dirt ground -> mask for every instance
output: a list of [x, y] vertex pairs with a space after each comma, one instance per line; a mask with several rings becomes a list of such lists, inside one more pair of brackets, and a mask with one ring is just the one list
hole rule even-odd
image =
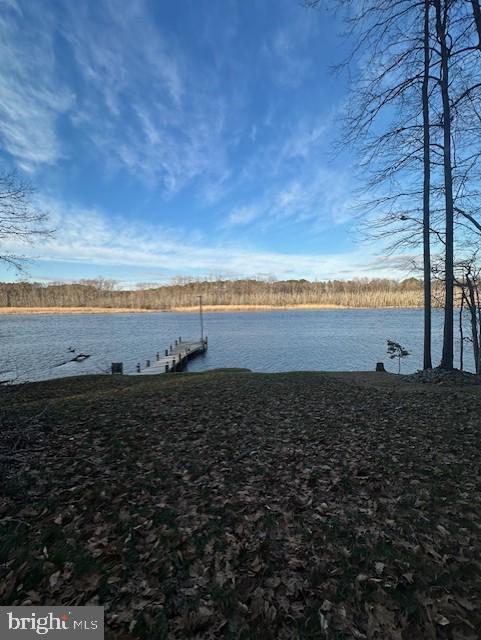
[[105, 607], [107, 638], [213, 639], [268, 640], [305, 638], [403, 640], [431, 639], [474, 640], [481, 636], [481, 388], [411, 384], [390, 373], [319, 373], [255, 374], [240, 370], [140, 378], [95, 376], [0, 389], [1, 496], [0, 501], [0, 604], [99, 604]]

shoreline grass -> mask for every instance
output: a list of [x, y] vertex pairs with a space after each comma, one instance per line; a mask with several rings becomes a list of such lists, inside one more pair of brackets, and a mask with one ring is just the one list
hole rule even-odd
[[[83, 314], [110, 314], [175, 312], [184, 313], [199, 313], [199, 306], [179, 306], [168, 309], [120, 308], [102, 307], [0, 307], [0, 315], [34, 315]], [[375, 310], [410, 309], [421, 309], [417, 306], [386, 306], [372, 307], [368, 306], [362, 307], [331, 304], [293, 304], [281, 306], [277, 305], [236, 305], [203, 305], [203, 310], [208, 313], [243, 312], [281, 311], [292, 310], [362, 310], [371, 309]]]

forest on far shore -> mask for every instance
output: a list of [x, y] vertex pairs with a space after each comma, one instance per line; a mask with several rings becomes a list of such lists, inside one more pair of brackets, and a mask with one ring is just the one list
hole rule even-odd
[[[55, 282], [46, 284], [33, 282], [0, 283], [0, 307], [87, 307], [167, 310], [180, 307], [190, 307], [198, 304], [198, 296], [202, 295], [203, 304], [209, 306], [232, 305], [264, 306], [321, 305], [340, 305], [350, 307], [423, 307], [423, 281], [413, 277], [399, 281], [388, 279], [366, 279], [317, 281], [312, 282], [304, 279], [279, 281], [275, 280], [244, 279], [240, 280], [211, 279], [197, 280], [186, 277], [175, 277], [170, 284], [158, 286], [140, 284], [129, 290], [119, 288], [115, 281], [101, 278], [66, 284]], [[441, 300], [438, 301], [434, 290], [433, 306], [441, 306]]]

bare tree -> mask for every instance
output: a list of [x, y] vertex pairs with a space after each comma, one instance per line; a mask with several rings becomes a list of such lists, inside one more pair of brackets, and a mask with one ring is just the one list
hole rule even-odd
[[[476, 373], [481, 374], [481, 311], [479, 286], [481, 273], [477, 256], [477, 250], [469, 257], [460, 261], [455, 264], [455, 284], [459, 293], [460, 303], [460, 318], [459, 322], [461, 346], [461, 353], [463, 353], [463, 344], [466, 339], [471, 342], [473, 349], [473, 356]], [[471, 330], [471, 335], [468, 339], [464, 337], [463, 328], [463, 314], [465, 310], [467, 311]]]
[[423, 369], [432, 368], [432, 359], [431, 350], [432, 340], [431, 261], [430, 234], [430, 198], [431, 176], [430, 128], [429, 87], [431, 50], [430, 46], [430, 0], [424, 0], [424, 35], [423, 39], [424, 69], [422, 87], [423, 136], [423, 263], [424, 303], [424, 331], [423, 354]]
[[476, 28], [478, 35], [478, 47], [481, 51], [481, 9], [480, 5], [479, 0], [471, 0]]
[[139, 284], [132, 290], [117, 288], [107, 289], [98, 285], [99, 278], [93, 282], [55, 283], [46, 284], [30, 282], [0, 283], [0, 307], [75, 307], [165, 309], [197, 305], [197, 295], [202, 295], [206, 305], [237, 305], [246, 304], [250, 306], [265, 305], [280, 306], [320, 304], [378, 308], [389, 307], [422, 307], [422, 282], [413, 277], [402, 281], [363, 278], [354, 280], [342, 280], [310, 282], [304, 279], [271, 282], [257, 280], [201, 281], [178, 285], [148, 285], [144, 288]]
[[[350, 0], [338, 0], [333, 3], [350, 8], [347, 16], [348, 32], [354, 39], [352, 53], [346, 64], [358, 63], [359, 57], [366, 56], [371, 62], [351, 88], [351, 98], [345, 122], [344, 137], [355, 144], [360, 152], [363, 189], [361, 191], [359, 209], [367, 216], [361, 226], [368, 238], [386, 241], [388, 252], [423, 244], [424, 298], [424, 336], [423, 367], [432, 368], [431, 343], [431, 295], [431, 235], [437, 241], [442, 241], [439, 232], [431, 227], [431, 148], [435, 143], [430, 132], [433, 127], [430, 110], [434, 82], [432, 76], [433, 55], [431, 9], [431, 0], [364, 0], [355, 3]], [[319, 0], [307, 0], [307, 6], [320, 6]]]
[[2, 243], [15, 242], [33, 242], [36, 238], [49, 236], [53, 232], [46, 227], [47, 215], [34, 207], [31, 200], [34, 190], [30, 184], [21, 180], [14, 171], [0, 173], [0, 260], [11, 266], [18, 271], [22, 271], [25, 259], [20, 255], [2, 249]]
[[453, 351], [454, 329], [453, 319], [454, 307], [454, 266], [454, 209], [451, 146], [452, 142], [451, 123], [450, 80], [449, 76], [450, 66], [449, 61], [451, 50], [448, 41], [452, 42], [447, 32], [448, 28], [448, 14], [449, 2], [445, 0], [433, 0], [435, 9], [437, 39], [440, 46], [440, 86], [442, 101], [443, 127], [443, 152], [445, 203], [445, 294], [444, 317], [443, 349], [441, 363], [441, 367], [447, 369], [453, 369]]
[[[465, 238], [481, 227], [475, 215], [481, 214], [481, 191], [478, 186], [481, 178], [481, 114], [480, 97], [481, 85], [479, 57], [481, 46], [481, 13], [479, 0], [332, 0], [331, 5], [347, 8], [348, 35], [353, 37], [350, 59], [359, 79], [352, 84], [345, 130], [349, 143], [356, 143], [360, 158], [361, 178], [367, 198], [361, 200], [360, 207], [366, 214], [364, 226], [371, 238], [386, 240], [390, 252], [420, 245], [422, 237], [424, 282], [424, 368], [431, 368], [431, 304], [432, 292], [430, 270], [432, 243], [437, 243], [444, 253], [444, 323], [441, 368], [453, 369], [454, 253], [465, 256]], [[321, 0], [305, 0], [308, 6], [322, 6]], [[365, 58], [370, 64], [359, 64]]]

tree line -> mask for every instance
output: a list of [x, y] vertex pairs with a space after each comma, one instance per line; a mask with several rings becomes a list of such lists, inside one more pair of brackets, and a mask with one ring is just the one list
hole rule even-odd
[[44, 283], [28, 282], [0, 283], [0, 307], [23, 307], [27, 308], [44, 307], [82, 307], [166, 310], [179, 307], [190, 307], [198, 304], [198, 296], [202, 294], [203, 304], [216, 306], [223, 305], [273, 306], [308, 305], [341, 305], [349, 307], [421, 307], [423, 303], [423, 282], [416, 278], [410, 278], [399, 281], [388, 279], [368, 279], [316, 281], [312, 282], [304, 279], [279, 281], [250, 279], [236, 280], [201, 280], [175, 278], [173, 284], [146, 287], [141, 285], [129, 290], [119, 289], [114, 281], [101, 278], [93, 280], [84, 280], [73, 283]]

